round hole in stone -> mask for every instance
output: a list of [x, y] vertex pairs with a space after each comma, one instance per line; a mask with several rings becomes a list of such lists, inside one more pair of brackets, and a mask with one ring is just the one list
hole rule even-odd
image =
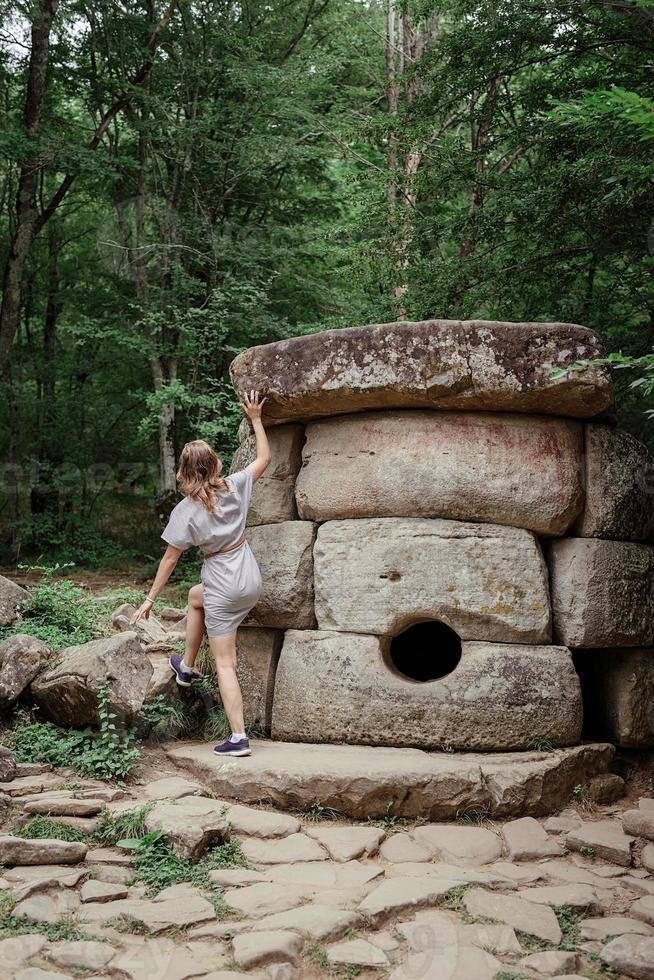
[[454, 671], [461, 659], [461, 640], [457, 633], [443, 622], [437, 621], [423, 621], [410, 626], [391, 639], [389, 651], [390, 661], [398, 672], [408, 678], [419, 681], [428, 681], [444, 677]]

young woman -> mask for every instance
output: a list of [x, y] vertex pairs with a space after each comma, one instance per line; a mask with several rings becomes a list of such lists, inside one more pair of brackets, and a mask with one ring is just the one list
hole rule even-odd
[[220, 756], [250, 756], [250, 744], [245, 732], [242, 697], [236, 673], [236, 630], [260, 597], [262, 584], [259, 566], [244, 536], [248, 508], [253, 484], [263, 473], [271, 462], [269, 445], [261, 419], [261, 409], [266, 399], [259, 400], [259, 392], [253, 391], [239, 395], [244, 412], [251, 422], [256, 438], [256, 459], [243, 469], [225, 478], [221, 477], [222, 462], [206, 442], [195, 440], [184, 445], [177, 476], [184, 498], [173, 510], [162, 536], [168, 545], [147, 598], [133, 616], [132, 623], [149, 616], [153, 603], [166, 584], [182, 552], [193, 544], [204, 552], [200, 583], [189, 590], [185, 654], [171, 657], [169, 663], [180, 686], [189, 687], [194, 674], [192, 669], [202, 640], [205, 626], [216, 665], [220, 694], [232, 731], [230, 738], [213, 749]]

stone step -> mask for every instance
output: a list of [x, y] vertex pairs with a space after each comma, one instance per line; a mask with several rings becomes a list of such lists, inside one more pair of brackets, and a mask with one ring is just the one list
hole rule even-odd
[[177, 744], [166, 750], [169, 759], [183, 770], [186, 777], [199, 780], [220, 798], [249, 803], [264, 801], [285, 809], [306, 809], [317, 803], [353, 818], [381, 817], [390, 814], [411, 818], [419, 816], [431, 820], [448, 820], [463, 812], [480, 810], [494, 817], [544, 815], [560, 809], [571, 800], [574, 788], [599, 773], [608, 772], [614, 753], [613, 745], [597, 742], [549, 752], [469, 753], [428, 752], [416, 749], [253, 740], [250, 757], [221, 759], [214, 754], [211, 745], [192, 743]]

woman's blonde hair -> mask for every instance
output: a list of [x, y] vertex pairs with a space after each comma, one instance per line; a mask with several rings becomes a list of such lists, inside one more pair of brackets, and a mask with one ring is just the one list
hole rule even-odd
[[181, 454], [177, 477], [181, 491], [186, 497], [199, 502], [211, 513], [216, 512], [216, 492], [230, 492], [231, 488], [220, 474], [222, 469], [222, 462], [212, 448], [203, 440], [193, 440], [184, 446]]

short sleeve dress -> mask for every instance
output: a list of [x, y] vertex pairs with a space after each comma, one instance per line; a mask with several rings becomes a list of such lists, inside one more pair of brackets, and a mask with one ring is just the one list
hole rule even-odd
[[260, 569], [247, 541], [238, 547], [219, 555], [214, 553], [233, 546], [244, 534], [248, 509], [252, 491], [252, 471], [247, 468], [229, 475], [226, 479], [231, 491], [217, 494], [217, 513], [210, 513], [201, 503], [185, 497], [173, 510], [168, 523], [161, 536], [169, 545], [182, 550], [195, 545], [206, 555], [201, 571], [206, 630], [209, 637], [225, 636], [234, 632], [259, 599], [262, 588]]

